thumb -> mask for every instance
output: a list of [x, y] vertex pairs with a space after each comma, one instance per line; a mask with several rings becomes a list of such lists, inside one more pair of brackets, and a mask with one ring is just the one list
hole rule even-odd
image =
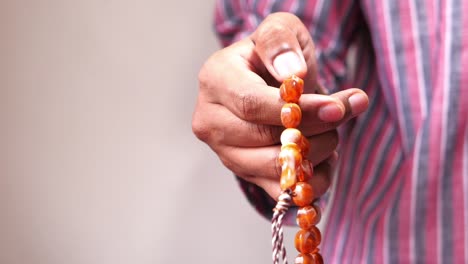
[[315, 49], [309, 33], [298, 17], [288, 13], [276, 13], [268, 16], [251, 36], [252, 40], [255, 44], [255, 50], [258, 55], [269, 72], [276, 80], [280, 82], [294, 74], [304, 79], [305, 83], [311, 85], [316, 85], [316, 70]]

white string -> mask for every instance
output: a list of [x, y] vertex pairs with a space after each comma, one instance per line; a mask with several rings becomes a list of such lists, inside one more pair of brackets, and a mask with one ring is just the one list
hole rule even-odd
[[291, 190], [286, 190], [279, 196], [278, 201], [273, 211], [274, 211], [272, 219], [272, 245], [273, 249], [272, 258], [274, 264], [279, 264], [282, 258], [282, 264], [287, 264], [286, 248], [285, 248], [283, 240], [283, 219], [287, 211], [291, 205]]

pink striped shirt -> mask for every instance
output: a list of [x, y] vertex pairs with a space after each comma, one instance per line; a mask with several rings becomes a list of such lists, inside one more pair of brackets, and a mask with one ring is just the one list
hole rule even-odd
[[[322, 252], [327, 263], [468, 263], [468, 27], [468, 1], [456, 0], [412, 0], [406, 1], [384, 0], [302, 0], [217, 0], [215, 16], [215, 28], [223, 44], [227, 45], [250, 34], [268, 14], [278, 11], [295, 13], [309, 29], [317, 48], [320, 82], [332, 91], [358, 86], [366, 91], [371, 99], [368, 111], [348, 124], [341, 130], [340, 161], [326, 210], [328, 214]], [[269, 217], [273, 201], [258, 188], [239, 179], [247, 196], [260, 212]], [[357, 46], [356, 73], [351, 73], [345, 61], [351, 45]]]

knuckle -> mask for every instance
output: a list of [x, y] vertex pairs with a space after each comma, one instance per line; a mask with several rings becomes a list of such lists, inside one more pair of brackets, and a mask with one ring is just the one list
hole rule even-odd
[[204, 122], [202, 118], [200, 112], [196, 111], [193, 117], [192, 122], [192, 130], [196, 137], [200, 140], [204, 142], [208, 142], [212, 136], [212, 129], [208, 126], [206, 122]]
[[199, 86], [200, 88], [204, 87], [207, 82], [208, 78], [208, 72], [206, 68], [207, 68], [207, 64], [206, 61], [204, 65], [203, 65], [198, 73], [198, 80]]
[[273, 159], [271, 163], [272, 164], [274, 164], [274, 171], [272, 172], [273, 174], [276, 178], [280, 178], [282, 173], [282, 168], [278, 157], [279, 155], [279, 151], [272, 157]]
[[204, 89], [209, 87], [210, 82], [211, 78], [210, 69], [211, 66], [209, 65], [211, 64], [209, 60], [205, 62], [198, 73], [198, 79], [199, 89]]
[[219, 158], [223, 165], [230, 170], [234, 172], [234, 168], [233, 163], [230, 159], [226, 158], [224, 155], [220, 155]]
[[244, 178], [248, 175], [244, 173], [240, 166], [233, 161], [228, 155], [219, 154], [219, 156], [218, 156], [223, 165], [233, 173], [237, 176]]
[[215, 70], [220, 66], [219, 64], [224, 61], [223, 55], [224, 51], [220, 50], [211, 55], [204, 63], [200, 69], [197, 76], [198, 78], [199, 89], [204, 90], [212, 88], [214, 81], [217, 77], [217, 72], [219, 71]]
[[259, 37], [265, 37], [263, 38], [270, 37], [271, 39], [272, 33], [283, 33], [283, 32], [288, 30], [286, 26], [279, 21], [275, 20], [271, 21], [270, 19], [270, 23], [260, 28], [259, 29]]
[[249, 92], [245, 91], [247, 92], [240, 93], [238, 94], [237, 99], [237, 108], [239, 109], [242, 119], [246, 120], [247, 121], [254, 121], [258, 119], [258, 115], [262, 112], [258, 104], [258, 98], [253, 93]]
[[291, 22], [301, 22], [301, 20], [294, 14], [287, 12], [278, 12], [270, 14], [265, 18], [265, 21], [269, 21], [280, 24], [288, 24]]
[[268, 39], [274, 36], [282, 36], [280, 35], [271, 35], [274, 34], [283, 34], [286, 32], [291, 32], [292, 30], [291, 25], [298, 25], [302, 23], [300, 19], [296, 15], [286, 12], [278, 12], [276, 13], [270, 14], [266, 17], [264, 21], [258, 29], [258, 36], [266, 37]]
[[264, 125], [256, 125], [256, 132], [259, 134], [260, 138], [264, 144], [271, 144], [276, 142], [277, 141], [277, 137], [274, 131], [274, 128], [270, 126]]
[[282, 23], [276, 19], [275, 20], [271, 19], [270, 18], [270, 23], [265, 23], [264, 26], [258, 28], [257, 35], [257, 40], [258, 44], [263, 45], [261, 44], [267, 45], [271, 43], [276, 41], [275, 37], [280, 37], [284, 35], [284, 33], [289, 31], [289, 29]]

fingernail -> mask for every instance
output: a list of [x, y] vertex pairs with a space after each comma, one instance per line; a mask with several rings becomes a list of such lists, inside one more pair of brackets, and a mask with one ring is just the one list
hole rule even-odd
[[359, 93], [355, 93], [357, 94], [354, 94], [348, 98], [348, 101], [351, 107], [351, 112], [353, 115], [357, 115], [363, 112], [367, 109], [368, 105], [368, 98], [366, 95]]
[[335, 103], [328, 103], [320, 108], [318, 112], [318, 116], [322, 121], [329, 122], [334, 122], [338, 121], [342, 119], [344, 115], [344, 111], [342, 107]]
[[295, 74], [299, 73], [302, 69], [301, 65], [301, 61], [299, 57], [296, 53], [292, 51], [287, 51], [289, 52], [282, 53], [276, 56], [276, 57], [273, 62], [273, 66], [277, 74], [283, 78], [287, 78], [294, 74]]

